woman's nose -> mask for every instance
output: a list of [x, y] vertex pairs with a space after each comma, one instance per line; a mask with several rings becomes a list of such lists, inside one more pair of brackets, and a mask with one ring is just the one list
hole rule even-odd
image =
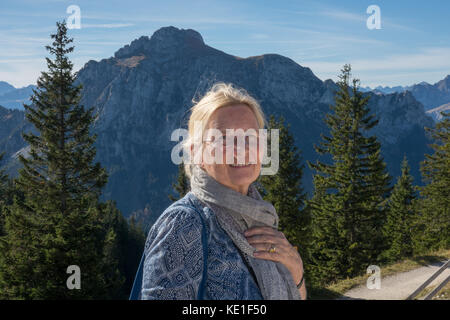
[[249, 151], [248, 146], [241, 146], [237, 145], [239, 146], [235, 146], [234, 151], [234, 155], [235, 161], [238, 161], [241, 157], [245, 163], [246, 162], [248, 161], [248, 157]]

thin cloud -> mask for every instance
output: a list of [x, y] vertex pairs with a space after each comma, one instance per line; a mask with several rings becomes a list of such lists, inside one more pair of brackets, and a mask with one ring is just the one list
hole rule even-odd
[[366, 21], [367, 17], [364, 15], [356, 14], [349, 12], [337, 10], [325, 10], [327, 11], [318, 12], [319, 15], [322, 15], [330, 17], [336, 19], [348, 21], [360, 21], [358, 22]]
[[[356, 13], [334, 8], [326, 7], [319, 10], [313, 11], [296, 11], [278, 10], [283, 11], [299, 15], [314, 16], [319, 16], [328, 17], [337, 20], [349, 22], [349, 21], [356, 22], [365, 23], [369, 15], [365, 11], [360, 13]], [[418, 32], [418, 30], [410, 26], [406, 26], [398, 23], [394, 23], [391, 18], [387, 18], [383, 15], [383, 11], [381, 7], [381, 28], [392, 28], [401, 30], [406, 31], [411, 31]]]
[[350, 59], [332, 62], [308, 60], [304, 60], [299, 62], [304, 66], [311, 68], [313, 72], [323, 79], [331, 78], [336, 79], [337, 75], [342, 67], [345, 63], [350, 63], [355, 74], [367, 81], [365, 85], [372, 85], [376, 84], [387, 85], [410, 85], [409, 81], [414, 77], [420, 78], [425, 81], [437, 81], [447, 74], [450, 74], [450, 47], [436, 47], [434, 48], [423, 48], [416, 53], [408, 54], [387, 55], [381, 58], [365, 59]]
[[83, 24], [82, 22], [81, 27], [82, 28], [104, 28], [108, 29], [115, 28], [120, 28], [133, 26], [136, 24], [130, 23], [119, 23], [101, 24]]
[[89, 14], [87, 15], [82, 15], [82, 19], [97, 20], [129, 21], [133, 22], [134, 24], [141, 23], [150, 23], [154, 22], [159, 23], [167, 23], [176, 25], [185, 24], [192, 24], [231, 25], [242, 25], [257, 26], [264, 25], [259, 21], [252, 21], [247, 19], [225, 18], [223, 16], [219, 16], [215, 17], [210, 15], [206, 17], [202, 15], [191, 17], [183, 16], [179, 16], [171, 14], [170, 16], [152, 16], [148, 15], [144, 16], [138, 16], [134, 15], [129, 17], [124, 18], [116, 15], [101, 15]]
[[364, 59], [355, 61], [355, 65], [362, 70], [378, 71], [379, 70], [406, 70], [425, 69], [423, 70], [440, 69], [450, 71], [450, 48], [425, 48], [420, 50], [420, 52], [413, 54], [391, 55], [381, 59]]
[[266, 34], [256, 33], [258, 34], [250, 34], [250, 38], [253, 39], [259, 40], [262, 39], [266, 39], [270, 38], [270, 36]]
[[[330, 10], [319, 11], [318, 14], [339, 20], [344, 21], [366, 22], [369, 16], [366, 12], [358, 14], [351, 12], [335, 9], [328, 9]], [[381, 13], [381, 28], [393, 28], [402, 30], [407, 31], [418, 31], [411, 27], [396, 23], [394, 23], [389, 19], [384, 17], [382, 8], [380, 9]]]

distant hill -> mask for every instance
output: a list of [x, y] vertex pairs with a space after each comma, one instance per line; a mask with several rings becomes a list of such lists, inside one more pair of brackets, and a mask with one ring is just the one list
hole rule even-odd
[[425, 106], [426, 110], [429, 110], [450, 102], [450, 74], [448, 76], [432, 85], [427, 83], [423, 83], [415, 85], [410, 89], [412, 93], [418, 101], [419, 101]]
[[1, 95], [10, 91], [15, 90], [15, 87], [8, 83], [4, 81], [0, 81], [0, 95]]
[[385, 87], [379, 86], [373, 89], [369, 87], [360, 88], [363, 92], [371, 92], [385, 94], [393, 93], [398, 92], [403, 92], [409, 90], [417, 100], [423, 104], [426, 110], [430, 110], [439, 107], [448, 103], [450, 103], [450, 75], [447, 75], [445, 78], [439, 81], [432, 85], [426, 82], [422, 82], [411, 86], [405, 86]]
[[[29, 85], [25, 87], [21, 88], [16, 88], [12, 86], [5, 82], [0, 82], [0, 105], [12, 109], [24, 110], [23, 103], [29, 104], [30, 103], [29, 99], [32, 94], [32, 89], [37, 87], [34, 85]], [[6, 89], [2, 92], [2, 83], [7, 84], [3, 86]]]
[[387, 94], [403, 92], [407, 90], [411, 87], [396, 86], [392, 87], [386, 86], [378, 86], [374, 88], [373, 89], [367, 86], [365, 87], [361, 87], [360, 90], [364, 92], [367, 92], [371, 91], [375, 93]]

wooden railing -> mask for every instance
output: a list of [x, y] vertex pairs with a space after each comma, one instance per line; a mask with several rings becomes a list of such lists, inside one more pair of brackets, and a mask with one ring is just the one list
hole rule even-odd
[[[436, 271], [436, 272], [414, 291], [411, 295], [406, 298], [406, 300], [411, 300], [413, 299], [421, 292], [437, 277], [445, 270], [450, 266], [450, 259]], [[442, 282], [423, 299], [425, 300], [429, 300], [439, 292], [450, 280], [450, 276], [449, 276]]]

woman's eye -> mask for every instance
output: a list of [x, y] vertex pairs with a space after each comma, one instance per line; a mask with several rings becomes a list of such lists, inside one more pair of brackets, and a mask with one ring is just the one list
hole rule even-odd
[[[244, 141], [247, 146], [249, 146], [250, 143], [253, 143], [258, 141], [258, 136], [252, 135], [247, 135], [243, 137], [238, 137], [234, 136], [232, 140], [229, 144], [232, 145], [237, 145], [239, 141]], [[227, 138], [226, 136], [222, 136], [222, 143], [225, 147], [228, 143]], [[216, 139], [211, 142], [219, 143], [219, 139]]]

